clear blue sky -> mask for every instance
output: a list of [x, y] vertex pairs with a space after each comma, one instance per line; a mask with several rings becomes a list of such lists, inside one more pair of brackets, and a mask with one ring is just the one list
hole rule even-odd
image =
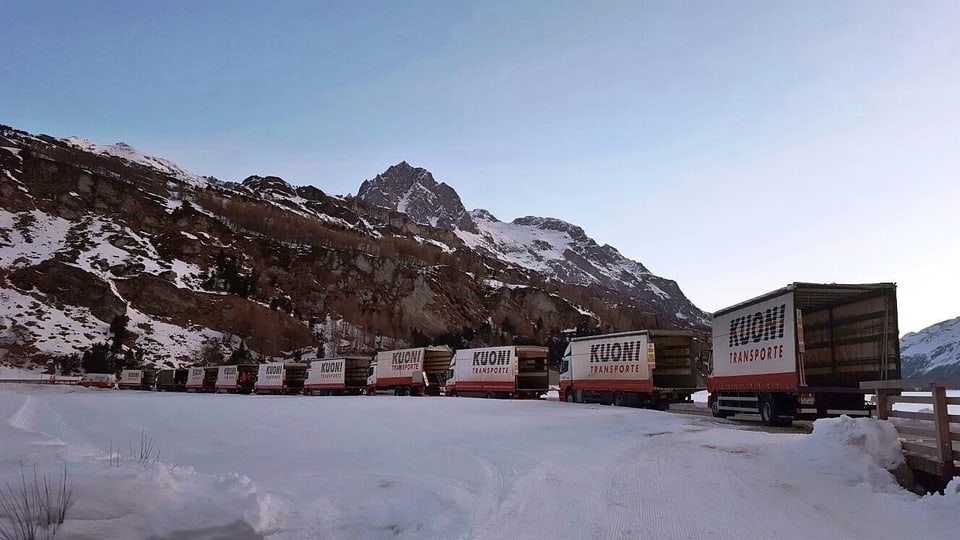
[[28, 131], [83, 136], [103, 145], [123, 140], [145, 152], [169, 158], [191, 171], [236, 181], [252, 174], [276, 174], [296, 185], [313, 184], [330, 193], [355, 193], [360, 183], [401, 160], [426, 168], [458, 190], [467, 208], [486, 208], [505, 221], [527, 214], [566, 219], [678, 284], [696, 304], [710, 312], [794, 281], [854, 282], [897, 281], [902, 333], [960, 315], [960, 2], [707, 2], [565, 2], [201, 2], [42, 2], [6, 0], [0, 4], [0, 121]]

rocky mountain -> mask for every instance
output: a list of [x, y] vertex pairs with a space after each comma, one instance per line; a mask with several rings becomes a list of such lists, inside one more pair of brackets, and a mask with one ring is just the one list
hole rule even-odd
[[402, 162], [363, 184], [357, 196], [332, 196], [313, 186], [294, 187], [279, 177], [254, 175], [236, 184], [194, 174], [165, 159], [145, 155], [127, 144], [97, 145], [80, 138], [61, 139], [0, 126], [0, 362], [38, 362], [86, 352], [99, 343], [156, 364], [215, 362], [240, 353], [257, 357], [292, 358], [321, 349], [327, 354], [372, 350], [428, 341], [475, 346], [549, 341], [570, 328], [611, 331], [639, 328], [704, 328], [705, 315], [686, 300], [674, 282], [650, 274], [640, 263], [627, 260], [610, 246], [599, 246], [578, 227], [550, 218], [522, 218], [504, 224], [485, 211], [467, 212], [455, 191], [426, 171]]
[[935, 324], [920, 331], [906, 334], [900, 339], [900, 347], [902, 367], [902, 374], [904, 378], [928, 377], [960, 377], [960, 317]]
[[387, 172], [363, 183], [357, 197], [367, 203], [408, 214], [413, 221], [450, 230], [469, 248], [510, 265], [529, 269], [546, 278], [566, 284], [587, 287], [599, 287], [675, 319], [697, 325], [708, 323], [706, 315], [688, 300], [674, 281], [654, 275], [640, 263], [626, 258], [614, 247], [607, 245], [600, 246], [579, 227], [558, 219], [530, 216], [518, 218], [508, 223], [502, 222], [487, 210], [479, 209], [467, 212], [456, 192], [444, 183], [437, 184], [429, 171], [402, 163], [389, 168]]

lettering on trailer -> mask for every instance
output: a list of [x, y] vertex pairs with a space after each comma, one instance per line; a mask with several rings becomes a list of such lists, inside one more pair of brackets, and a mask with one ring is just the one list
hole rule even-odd
[[394, 371], [400, 372], [407, 371], [414, 371], [419, 369], [420, 365], [420, 359], [422, 350], [405, 351], [397, 351], [392, 353], [391, 362]]
[[128, 382], [139, 382], [141, 377], [140, 372], [138, 371], [130, 371], [125, 373]]
[[786, 305], [782, 303], [779, 308], [775, 307], [744, 316], [732, 319], [730, 323], [729, 344], [730, 348], [766, 341], [784, 338], [784, 332]]
[[629, 373], [637, 373], [641, 372], [641, 367], [637, 364], [629, 364], [622, 363], [618, 364], [596, 365], [590, 365], [590, 373], [595, 374], [606, 374]]
[[496, 350], [494, 351], [477, 351], [473, 353], [473, 374], [506, 374], [510, 373], [511, 350]]
[[268, 376], [277, 376], [282, 374], [283, 366], [282, 364], [277, 364], [279, 365], [266, 366], [265, 374]]
[[237, 374], [237, 367], [233, 366], [229, 366], [224, 368], [223, 372], [225, 377], [229, 377]]
[[620, 342], [595, 344], [590, 346], [590, 362], [638, 362], [642, 352], [647, 352], [642, 347], [642, 340], [626, 341]]
[[343, 372], [343, 361], [338, 361], [336, 362], [325, 362], [320, 365], [320, 379], [338, 379], [340, 374]]
[[729, 351], [729, 364], [737, 364], [780, 359], [784, 357], [784, 344], [773, 344], [766, 346], [757, 346], [753, 344], [775, 340], [783, 340], [785, 333], [785, 324], [786, 304], [782, 304], [778, 307], [773, 307], [750, 314], [732, 319], [730, 323], [728, 341], [729, 347], [733, 349], [750, 345], [750, 349], [733, 350]]

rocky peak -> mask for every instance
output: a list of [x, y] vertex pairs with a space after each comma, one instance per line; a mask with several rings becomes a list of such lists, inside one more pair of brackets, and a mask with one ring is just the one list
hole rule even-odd
[[476, 226], [455, 190], [445, 183], [437, 183], [432, 174], [426, 169], [412, 166], [405, 161], [401, 161], [373, 179], [364, 181], [360, 187], [357, 198], [372, 205], [388, 208], [406, 214], [415, 222], [449, 230], [459, 229], [476, 232]]
[[244, 179], [241, 185], [252, 191], [263, 195], [278, 194], [288, 198], [295, 197], [297, 194], [293, 187], [283, 179], [275, 176], [269, 176], [263, 177], [254, 175]]

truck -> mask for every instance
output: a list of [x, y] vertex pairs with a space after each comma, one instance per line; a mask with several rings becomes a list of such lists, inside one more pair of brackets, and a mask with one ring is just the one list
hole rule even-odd
[[260, 364], [253, 390], [256, 394], [297, 394], [303, 391], [308, 365], [301, 363], [286, 363], [278, 362], [274, 363]]
[[373, 396], [378, 391], [391, 391], [398, 396], [439, 395], [445, 382], [445, 377], [454, 353], [450, 347], [443, 345], [378, 352], [370, 367], [366, 393]]
[[559, 400], [573, 403], [600, 403], [617, 406], [646, 407], [664, 410], [673, 402], [690, 401], [692, 394], [705, 388], [705, 378], [701, 372], [701, 356], [707, 354], [704, 340], [691, 331], [673, 330], [641, 330], [635, 331], [572, 338], [566, 348], [561, 360], [559, 392]]
[[83, 375], [78, 384], [79, 386], [95, 388], [114, 388], [117, 384], [117, 379], [115, 374], [109, 373], [88, 373]]
[[549, 386], [549, 379], [547, 363], [548, 348], [539, 346], [504, 346], [458, 350], [451, 361], [445, 391], [448, 396], [464, 396], [494, 398], [537, 398], [547, 393]]
[[188, 378], [186, 384], [186, 390], [189, 392], [216, 392], [216, 382], [219, 371], [217, 367], [190, 367], [188, 374]]
[[145, 368], [143, 369], [127, 369], [122, 371], [119, 383], [119, 388], [126, 389], [153, 390], [155, 386], [156, 378], [154, 369]]
[[865, 400], [865, 392], [858, 387], [861, 381], [901, 378], [896, 289], [895, 283], [849, 284], [822, 284], [798, 282], [714, 313], [712, 327], [712, 354], [707, 382], [709, 406], [714, 416], [725, 417], [737, 414], [759, 415], [765, 425], [788, 426], [796, 419], [811, 419], [838, 415], [867, 416], [872, 408]]
[[157, 391], [185, 391], [189, 373], [189, 369], [177, 368], [177, 369], [172, 368], [168, 369], [160, 369], [157, 375]]
[[216, 392], [249, 394], [253, 391], [255, 382], [258, 374], [258, 365], [254, 364], [242, 364], [240, 365], [227, 365], [218, 367], [215, 388]]
[[304, 394], [315, 395], [358, 395], [365, 392], [367, 385], [367, 379], [372, 362], [370, 357], [364, 356], [348, 356], [344, 357], [317, 360], [311, 362], [304, 384]]

